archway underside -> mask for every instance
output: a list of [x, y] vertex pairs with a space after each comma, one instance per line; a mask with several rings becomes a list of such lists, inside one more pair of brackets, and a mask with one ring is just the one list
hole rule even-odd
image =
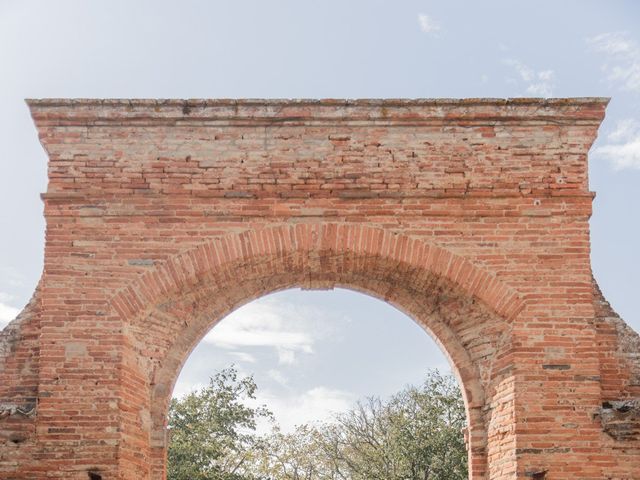
[[[495, 435], [493, 446], [489, 441], [492, 410], [487, 408], [487, 397], [497, 406], [503, 393], [499, 388], [505, 379], [495, 358], [509, 345], [509, 321], [497, 314], [481, 300], [465, 291], [458, 285], [418, 263], [410, 263], [395, 256], [385, 257], [371, 253], [314, 248], [322, 243], [322, 234], [315, 236], [310, 233], [332, 230], [309, 228], [310, 237], [316, 237], [311, 243], [302, 242], [290, 249], [280, 249], [269, 255], [250, 255], [251, 247], [236, 260], [222, 263], [215, 269], [198, 273], [192, 270], [192, 281], [182, 281], [183, 288], [161, 296], [154, 305], [144, 309], [135, 321], [130, 321], [127, 333], [131, 337], [133, 369], [147, 374], [140, 375], [144, 382], [152, 386], [148, 407], [152, 440], [150, 454], [154, 459], [153, 478], [162, 478], [165, 465], [165, 417], [174, 383], [184, 362], [191, 351], [211, 327], [233, 310], [246, 302], [272, 292], [293, 287], [320, 289], [343, 287], [359, 291], [388, 302], [410, 316], [432, 336], [447, 355], [463, 389], [467, 409], [469, 426], [468, 437], [472, 478], [484, 478], [487, 474], [487, 460], [492, 451], [500, 451], [511, 438]], [[186, 270], [196, 268], [197, 261], [175, 262], [190, 265]]]

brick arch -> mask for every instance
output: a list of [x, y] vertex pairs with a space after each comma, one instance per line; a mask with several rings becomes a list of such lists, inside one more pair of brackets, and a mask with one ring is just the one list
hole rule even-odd
[[317, 223], [286, 225], [243, 232], [219, 237], [171, 258], [117, 293], [110, 302], [123, 319], [135, 317], [162, 298], [184, 289], [184, 285], [195, 285], [208, 273], [227, 264], [254, 256], [283, 256], [292, 251], [358, 252], [364, 255], [377, 255], [429, 271], [450, 281], [459, 286], [470, 296], [480, 299], [499, 315], [508, 320], [515, 318], [524, 305], [517, 291], [488, 271], [477, 266], [465, 258], [439, 246], [407, 235], [359, 224]]
[[151, 412], [152, 389], [166, 399], [184, 356], [208, 326], [248, 299], [277, 289], [343, 286], [369, 293], [403, 309], [443, 343], [462, 375], [467, 402], [482, 428], [471, 432], [472, 461], [487, 459], [473, 470], [472, 477], [505, 480], [530, 476], [562, 479], [640, 478], [640, 441], [637, 400], [640, 395], [639, 338], [610, 308], [591, 279], [589, 225], [593, 196], [589, 190], [587, 155], [604, 115], [607, 99], [577, 99], [151, 100], [44, 99], [27, 101], [49, 160], [49, 184], [43, 196], [47, 229], [43, 280], [34, 300], [0, 337], [0, 478], [39, 478], [45, 470], [51, 478], [86, 479], [89, 472], [107, 478], [156, 478], [163, 469], [157, 416]]
[[[129, 324], [146, 356], [154, 347], [153, 360], [140, 369], [153, 373], [147, 380], [151, 385], [149, 408], [154, 478], [162, 478], [164, 468], [166, 412], [175, 381], [188, 355], [211, 327], [240, 305], [271, 292], [293, 287], [312, 288], [346, 287], [391, 303], [421, 325], [447, 355], [463, 390], [469, 423], [470, 461], [475, 478], [482, 478], [486, 471], [487, 445], [487, 423], [483, 409], [486, 404], [487, 389], [495, 379], [490, 372], [492, 365], [483, 358], [486, 352], [474, 350], [470, 324], [475, 323], [473, 332], [494, 350], [508, 331], [508, 325], [524, 306], [517, 292], [481, 268], [443, 248], [405, 235], [353, 224], [314, 223], [279, 226], [256, 231], [248, 231], [217, 238], [168, 260], [165, 264], [145, 274], [113, 298], [112, 303], [125, 324]], [[162, 329], [156, 344], [151, 339], [160, 325]]]

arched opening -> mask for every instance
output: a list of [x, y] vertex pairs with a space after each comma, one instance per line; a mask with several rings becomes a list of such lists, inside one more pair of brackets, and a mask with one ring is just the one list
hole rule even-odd
[[[502, 386], [509, 370], [494, 368], [508, 342], [510, 317], [517, 314], [521, 306], [518, 297], [493, 278], [446, 251], [401, 236], [361, 227], [307, 225], [224, 239], [168, 262], [164, 269], [151, 272], [136, 288], [130, 287], [114, 300], [114, 307], [122, 317], [129, 319], [126, 331], [131, 346], [123, 359], [129, 382], [149, 384], [149, 398], [130, 398], [132, 405], [123, 405], [127, 412], [136, 412], [123, 421], [123, 432], [122, 461], [128, 458], [125, 448], [135, 444], [138, 454], [141, 445], [148, 441], [148, 456], [152, 457], [151, 478], [164, 478], [166, 439], [165, 431], [167, 410], [176, 379], [188, 355], [216, 323], [242, 305], [270, 293], [291, 288], [316, 289], [340, 287], [362, 292], [391, 304], [413, 319], [429, 333], [447, 355], [462, 388], [467, 410], [470, 478], [486, 478], [488, 456], [510, 438], [504, 435], [496, 436], [498, 443], [490, 444], [488, 435], [493, 410], [503, 415], [509, 407], [486, 410], [488, 397], [495, 403], [512, 401]], [[146, 472], [150, 465], [141, 460], [127, 467]]]
[[[434, 339], [450, 362], [453, 371], [462, 387], [466, 407], [470, 441], [469, 460], [470, 469], [479, 472], [480, 465], [485, 462], [486, 451], [486, 434], [481, 406], [485, 404], [485, 396], [481, 374], [488, 380], [490, 366], [475, 363], [458, 342], [457, 336], [452, 329], [456, 322], [472, 323], [480, 326], [491, 321], [491, 326], [485, 326], [482, 332], [497, 328], [496, 320], [473, 300], [457, 296], [442, 284], [438, 286], [434, 285], [426, 291], [439, 292], [442, 297], [433, 296], [434, 303], [424, 305], [425, 299], [413, 298], [417, 291], [390, 294], [384, 300], [402, 311], [424, 329]], [[188, 349], [182, 351], [180, 359], [166, 364], [170, 369], [171, 384], [165, 383], [162, 376], [168, 373], [165, 369], [158, 372], [156, 379], [156, 389], [153, 393], [150, 407], [152, 425], [162, 457], [160, 461], [164, 470], [164, 457], [167, 445], [166, 434], [166, 417], [171, 396], [176, 380], [184, 362], [190, 353], [212, 327], [238, 308], [249, 303], [240, 299], [232, 305], [224, 304], [225, 313], [212, 316], [206, 324], [200, 324], [198, 334], [191, 342]], [[172, 304], [163, 306], [164, 315], [153, 314], [154, 322], [165, 322], [169, 316], [178, 318], [191, 308], [208, 309], [197, 302], [209, 304], [204, 293], [200, 294], [196, 293]], [[381, 294], [367, 285], [372, 280], [360, 279], [362, 283], [336, 284], [335, 286], [361, 292], [379, 299]], [[478, 339], [470, 331], [469, 338], [464, 342], [477, 342], [482, 349], [493, 350], [484, 343], [488, 340], [481, 335]], [[267, 294], [288, 289], [291, 285], [285, 284], [276, 288], [265, 290], [261, 293]], [[251, 285], [243, 283], [242, 290], [247, 291]], [[251, 295], [249, 300], [255, 300], [263, 295]], [[264, 288], [264, 278], [257, 284]], [[194, 316], [202, 318], [203, 313]], [[373, 285], [379, 285], [377, 280]]]
[[[174, 399], [194, 388], [208, 385], [211, 375], [233, 365], [240, 377], [252, 375], [258, 387], [253, 405], [264, 404], [275, 416], [276, 423], [283, 434], [269, 437], [273, 426], [263, 420], [253, 438], [243, 438], [243, 443], [234, 443], [243, 454], [231, 453], [216, 464], [229, 471], [265, 472], [264, 460], [268, 459], [270, 474], [275, 464], [269, 459], [279, 457], [275, 470], [281, 472], [295, 468], [333, 472], [337, 461], [342, 472], [357, 460], [359, 465], [352, 470], [361, 477], [390, 478], [399, 469], [423, 479], [424, 471], [444, 471], [452, 478], [459, 478], [466, 454], [463, 437], [461, 403], [429, 401], [423, 390], [431, 369], [436, 368], [445, 375], [451, 371], [448, 361], [438, 347], [420, 325], [385, 301], [347, 289], [336, 288], [328, 291], [291, 289], [264, 296], [233, 311], [206, 334], [185, 362], [174, 389]], [[380, 462], [365, 461], [348, 449], [327, 455], [333, 440], [345, 438], [346, 428], [338, 434], [318, 422], [329, 421], [337, 428], [334, 414], [355, 410], [357, 401], [363, 402], [355, 417], [360, 421], [376, 418], [379, 424], [407, 428], [397, 414], [388, 417], [381, 405], [407, 414], [417, 428], [412, 435], [398, 434], [391, 440], [379, 430], [375, 430], [375, 442], [368, 440]], [[195, 441], [179, 428], [169, 432], [169, 448], [174, 445], [168, 456], [168, 471], [180, 476], [179, 469], [190, 468], [195, 460], [186, 460], [194, 448], [218, 444]], [[421, 442], [413, 441], [413, 435], [427, 433], [427, 425], [447, 425], [427, 410], [438, 404], [443, 414], [447, 411], [452, 428], [443, 428], [440, 435], [421, 436]], [[296, 448], [290, 437], [305, 443], [318, 460], [308, 465], [300, 455], [288, 456]], [[384, 458], [393, 451], [405, 451], [389, 466]], [[193, 418], [194, 403], [183, 403], [185, 418]], [[368, 435], [361, 431], [350, 440], [354, 446]], [[357, 429], [352, 417], [343, 417], [352, 433]], [[207, 425], [218, 431], [217, 423], [203, 420], [200, 426]], [[441, 393], [448, 391], [442, 384], [432, 384]], [[227, 425], [237, 425], [230, 417], [223, 417]], [[262, 443], [255, 440], [257, 434], [270, 440]], [[341, 459], [344, 451], [351, 455], [348, 462]], [[423, 407], [421, 416], [410, 407]], [[309, 425], [308, 429], [295, 427], [303, 424]], [[431, 448], [415, 448], [421, 443]], [[381, 400], [368, 401], [373, 395]], [[415, 386], [407, 396], [409, 385]], [[398, 449], [401, 437], [404, 447]], [[389, 402], [394, 394], [396, 403]]]
[[210, 327], [241, 304], [282, 288], [354, 288], [398, 306], [432, 333], [448, 353], [463, 387], [469, 413], [472, 479], [547, 475], [559, 478], [637, 477], [636, 446], [628, 448], [609, 434], [608, 404], [636, 395], [637, 342], [598, 293], [590, 275], [588, 222], [593, 198], [586, 182], [587, 154], [604, 113], [606, 99], [284, 100], [30, 100], [29, 104], [52, 170], [44, 198], [47, 232], [44, 276], [32, 303], [4, 335], [0, 355], [2, 415], [19, 444], [3, 442], [0, 470], [11, 476], [37, 477], [45, 470], [57, 477], [161, 478], [164, 465], [166, 403], [185, 358]]

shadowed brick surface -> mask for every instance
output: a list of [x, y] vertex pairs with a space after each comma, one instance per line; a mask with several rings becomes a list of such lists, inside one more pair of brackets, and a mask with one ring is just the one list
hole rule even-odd
[[49, 155], [49, 186], [43, 197], [47, 224], [44, 273], [31, 303], [0, 335], [0, 478], [163, 479], [165, 467], [166, 413], [174, 382], [188, 354], [216, 322], [243, 303], [280, 289], [345, 287], [367, 293], [397, 306], [425, 328], [445, 350], [463, 387], [469, 422], [471, 479], [640, 479], [640, 413], [640, 338], [608, 307], [591, 276], [589, 224], [593, 194], [588, 190], [587, 154], [604, 114], [606, 99], [354, 100], [29, 100], [42, 144]]

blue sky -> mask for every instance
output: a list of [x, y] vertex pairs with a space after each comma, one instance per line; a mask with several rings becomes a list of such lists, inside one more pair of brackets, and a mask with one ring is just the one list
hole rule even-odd
[[[421, 97], [608, 96], [612, 98], [600, 135], [590, 154], [590, 185], [597, 194], [592, 221], [592, 261], [595, 275], [611, 304], [636, 330], [640, 330], [640, 197], [640, 2], [630, 1], [380, 1], [113, 1], [105, 2], [0, 0], [0, 327], [14, 317], [30, 296], [42, 271], [44, 231], [40, 193], [46, 189], [46, 160], [23, 99], [30, 97], [171, 97], [183, 98], [254, 97], [280, 98], [303, 97]], [[416, 335], [416, 325], [378, 301], [349, 292], [288, 292], [261, 299], [223, 321], [195, 351], [177, 384], [180, 391], [205, 381], [211, 369], [234, 359], [242, 371], [253, 371], [265, 395], [283, 411], [322, 411], [321, 405], [339, 408], [365, 393], [387, 394], [408, 381], [418, 381], [426, 367], [444, 362], [426, 335]], [[271, 331], [259, 331], [264, 344], [245, 345], [237, 339], [256, 331], [255, 317], [263, 318]], [[385, 346], [378, 341], [389, 334], [398, 340]]]
[[343, 289], [328, 291], [303, 291], [294, 289], [265, 296], [238, 309], [214, 327], [192, 353], [181, 373], [174, 391], [176, 397], [207, 382], [211, 372], [233, 364], [244, 374], [253, 374], [259, 387], [258, 402], [267, 404], [277, 417], [283, 429], [291, 429], [297, 424], [329, 417], [332, 412], [346, 409], [358, 399], [374, 394], [384, 396], [390, 395], [406, 385], [421, 383], [429, 367], [449, 372], [449, 364], [433, 341], [414, 321], [390, 305], [366, 295]]

